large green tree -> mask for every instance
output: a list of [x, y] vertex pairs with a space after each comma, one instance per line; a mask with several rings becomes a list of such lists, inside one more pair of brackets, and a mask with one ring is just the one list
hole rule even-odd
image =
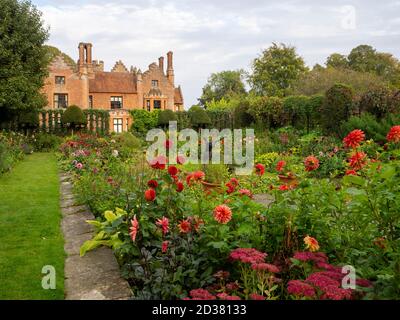
[[31, 111], [45, 105], [45, 98], [40, 92], [45, 77], [47, 73], [48, 55], [44, 43], [48, 38], [48, 31], [43, 25], [40, 12], [28, 1], [6, 0], [0, 0], [0, 115], [0, 119], [4, 121], [17, 116], [19, 112]]
[[228, 100], [233, 97], [236, 97], [245, 94], [246, 92], [244, 81], [244, 70], [228, 70], [220, 72], [211, 74], [206, 84], [203, 88], [201, 97], [198, 99], [201, 105], [205, 106], [209, 103], [213, 101], [218, 101], [224, 98]]
[[327, 67], [340, 68], [348, 68], [349, 66], [348, 61], [346, 56], [338, 53], [334, 53], [327, 57], [326, 64]]
[[291, 87], [293, 82], [299, 78], [303, 73], [307, 71], [304, 61], [296, 52], [294, 47], [283, 44], [279, 44], [273, 43], [273, 45], [267, 49], [263, 51], [261, 55], [252, 62], [252, 74], [250, 75], [249, 80], [253, 92], [259, 95], [274, 96], [285, 96]]

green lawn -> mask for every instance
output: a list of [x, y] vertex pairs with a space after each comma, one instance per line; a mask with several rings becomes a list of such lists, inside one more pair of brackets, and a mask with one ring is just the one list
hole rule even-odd
[[[64, 242], [60, 228], [61, 212], [59, 206], [59, 185], [57, 163], [54, 155], [50, 153], [36, 153], [28, 156], [16, 165], [10, 173], [0, 176], [0, 299], [64, 299], [64, 263], [65, 255], [63, 246]], [[46, 290], [42, 288], [42, 267], [46, 265], [53, 265], [56, 271], [56, 289], [50, 289]]]

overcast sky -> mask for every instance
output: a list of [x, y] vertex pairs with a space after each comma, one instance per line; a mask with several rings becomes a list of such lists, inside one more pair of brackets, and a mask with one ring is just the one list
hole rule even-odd
[[248, 0], [244, 1], [226, 0], [177, 0], [169, 1], [161, 0], [143, 1], [111, 0], [63, 1], [31, 0], [43, 13], [45, 24], [50, 26], [50, 43], [77, 60], [77, 47], [79, 42], [93, 42], [93, 59], [104, 60], [107, 72], [120, 58], [128, 68], [132, 65], [145, 71], [149, 65], [170, 50], [174, 52], [175, 81], [182, 86], [186, 108], [196, 103], [202, 88], [211, 73], [225, 70], [242, 68], [249, 70], [251, 61], [273, 42], [281, 42], [295, 46], [298, 52], [310, 67], [317, 63], [323, 64], [330, 53], [337, 52], [346, 54], [354, 47], [360, 44], [370, 44], [380, 51], [389, 52], [400, 58], [400, 0], [356, 0], [352, 1], [290, 0], [269, 1], [265, 0]]

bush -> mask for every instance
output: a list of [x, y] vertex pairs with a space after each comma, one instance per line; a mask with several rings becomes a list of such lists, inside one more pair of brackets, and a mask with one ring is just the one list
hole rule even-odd
[[156, 127], [158, 122], [158, 115], [159, 111], [155, 110], [150, 112], [146, 110], [142, 110], [138, 109], [139, 110], [133, 110], [132, 109], [131, 114], [133, 118], [133, 122], [131, 127], [131, 131], [137, 134], [142, 135], [143, 135], [149, 130]]
[[378, 87], [370, 90], [363, 94], [360, 101], [359, 106], [360, 112], [368, 112], [380, 119], [392, 111], [392, 101], [393, 95], [391, 91], [387, 87]]
[[386, 139], [386, 135], [392, 125], [387, 121], [378, 121], [375, 116], [368, 113], [364, 113], [359, 116], [353, 116], [347, 121], [342, 124], [340, 132], [342, 136], [346, 136], [350, 132], [356, 129], [361, 129], [365, 134], [367, 139], [372, 139], [377, 142], [384, 142]]
[[326, 92], [324, 102], [322, 106], [321, 115], [322, 119], [322, 123], [324, 130], [328, 133], [333, 134], [337, 133], [341, 123], [349, 118], [351, 114], [353, 107], [353, 90], [349, 86], [342, 84], [336, 84]]
[[54, 150], [58, 148], [62, 141], [62, 138], [59, 137], [55, 135], [42, 132], [36, 135], [33, 140], [33, 144], [35, 151], [43, 151], [45, 152]]
[[203, 128], [211, 123], [211, 119], [210, 118], [206, 111], [202, 108], [198, 106], [193, 106], [189, 109], [188, 113], [190, 118], [191, 124], [194, 128]]
[[162, 127], [168, 127], [170, 121], [177, 121], [177, 117], [175, 113], [171, 110], [167, 109], [168, 110], [163, 110], [159, 112], [158, 117], [158, 125]]
[[86, 125], [87, 121], [87, 120], [83, 112], [79, 107], [75, 105], [70, 105], [62, 115], [61, 118], [61, 122], [63, 125], [68, 126], [72, 129], [72, 131], [76, 128], [78, 128], [84, 125]]

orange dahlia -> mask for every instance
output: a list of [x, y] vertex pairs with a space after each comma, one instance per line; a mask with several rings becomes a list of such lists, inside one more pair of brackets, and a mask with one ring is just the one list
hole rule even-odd
[[365, 139], [365, 135], [363, 131], [359, 129], [357, 129], [352, 131], [342, 140], [346, 148], [354, 148], [359, 146], [361, 142]]
[[191, 231], [191, 224], [189, 220], [190, 219], [185, 219], [187, 220], [182, 220], [178, 225], [179, 229], [181, 233], [187, 233]]
[[232, 212], [230, 208], [228, 206], [224, 205], [218, 205], [214, 210], [214, 219], [218, 222], [222, 224], [225, 224], [229, 222], [232, 218]]
[[315, 238], [308, 236], [307, 235], [304, 239], [304, 243], [306, 244], [306, 248], [313, 252], [319, 250], [319, 246], [318, 242]]

